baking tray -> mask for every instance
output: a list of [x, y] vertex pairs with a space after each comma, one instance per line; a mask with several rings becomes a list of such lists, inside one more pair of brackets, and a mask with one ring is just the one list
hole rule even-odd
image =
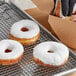
[[59, 73], [69, 70], [76, 68], [76, 54], [70, 50], [70, 54], [68, 62], [63, 66], [62, 66], [58, 68], [54, 68], [41, 66], [36, 64], [33, 60], [32, 58], [33, 48], [38, 44], [45, 41], [60, 41], [58, 40], [48, 31], [41, 25], [39, 23], [26, 13], [24, 13], [16, 7], [11, 3], [11, 5], [8, 4], [3, 1], [0, 1], [0, 40], [6, 39], [8, 38], [9, 40], [9, 36], [10, 28], [12, 25], [14, 23], [22, 19], [30, 19], [34, 21], [39, 25], [41, 33], [40, 39], [34, 44], [28, 46], [24, 46], [25, 51], [22, 59], [16, 64], [9, 66], [4, 66], [0, 65], [0, 76], [53, 76]]

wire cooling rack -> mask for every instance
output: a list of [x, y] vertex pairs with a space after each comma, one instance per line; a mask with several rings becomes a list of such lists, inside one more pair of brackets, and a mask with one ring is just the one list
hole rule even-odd
[[[33, 60], [32, 58], [33, 48], [38, 44], [42, 42], [50, 40], [51, 41], [56, 41], [56, 39], [51, 35], [47, 32], [40, 26], [41, 34], [40, 39], [34, 44], [28, 46], [24, 46], [25, 51], [22, 59], [16, 64], [9, 66], [4, 66], [0, 65], [0, 76], [51, 76], [56, 74], [62, 72], [75, 68], [76, 68], [76, 55], [75, 55], [71, 52], [70, 51], [70, 56], [68, 61], [65, 65], [58, 68], [54, 68], [41, 66], [36, 64]], [[25, 15], [22, 13], [21, 12], [21, 11], [16, 8], [14, 9], [9, 5], [7, 3], [0, 1], [0, 40], [6, 39], [8, 38], [9, 40], [9, 36], [10, 28], [12, 25], [14, 23], [20, 20], [25, 18], [26, 19], [31, 19], [29, 16]]]

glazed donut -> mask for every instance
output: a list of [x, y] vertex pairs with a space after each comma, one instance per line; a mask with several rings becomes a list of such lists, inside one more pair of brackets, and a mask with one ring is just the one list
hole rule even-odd
[[10, 31], [10, 38], [14, 40], [18, 41], [24, 45], [35, 43], [39, 38], [40, 36], [40, 30], [38, 24], [37, 25], [34, 21], [26, 19], [27, 20], [22, 20], [13, 24]]
[[0, 64], [3, 65], [11, 65], [16, 63], [22, 58], [24, 50], [22, 45], [18, 42], [13, 40], [5, 39], [7, 40], [4, 40], [0, 41]]
[[33, 60], [37, 63], [44, 66], [52, 66], [57, 67], [61, 65], [64, 65], [68, 59], [69, 55], [69, 52], [67, 47], [61, 43], [51, 41], [47, 41], [42, 43], [41, 43], [34, 48], [33, 53]]

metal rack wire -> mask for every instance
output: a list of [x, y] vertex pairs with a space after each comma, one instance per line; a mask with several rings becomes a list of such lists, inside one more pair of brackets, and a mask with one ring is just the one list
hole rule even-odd
[[[24, 54], [23, 58], [19, 61], [19, 63], [9, 66], [4, 66], [0, 65], [0, 76], [47, 76], [54, 75], [61, 72], [75, 68], [76, 68], [76, 56], [71, 52], [70, 51], [70, 56], [68, 61], [64, 66], [57, 68], [45, 67], [38, 65], [33, 61], [32, 57], [33, 47], [34, 47], [38, 44], [42, 42], [50, 40], [50, 41], [53, 40], [51, 41], [56, 41], [54, 38], [41, 27], [40, 26], [41, 34], [40, 39], [34, 44], [28, 46], [24, 46], [25, 51]], [[0, 40], [9, 38], [10, 26], [11, 28], [12, 24], [22, 19], [24, 19], [24, 17], [21, 17], [23, 16], [19, 14], [19, 10], [18, 13], [7, 4], [7, 3], [0, 1]], [[28, 16], [25, 16], [27, 20], [28, 18], [30, 19]]]

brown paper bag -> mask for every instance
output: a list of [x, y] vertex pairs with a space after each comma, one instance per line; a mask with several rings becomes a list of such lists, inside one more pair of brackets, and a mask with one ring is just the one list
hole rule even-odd
[[32, 0], [37, 6], [40, 10], [49, 14], [52, 10], [54, 6], [53, 0]]
[[63, 43], [74, 49], [76, 49], [76, 22], [68, 21], [60, 18], [54, 17], [56, 16], [49, 15], [49, 20], [48, 20], [51, 25], [51, 26], [58, 37]]

